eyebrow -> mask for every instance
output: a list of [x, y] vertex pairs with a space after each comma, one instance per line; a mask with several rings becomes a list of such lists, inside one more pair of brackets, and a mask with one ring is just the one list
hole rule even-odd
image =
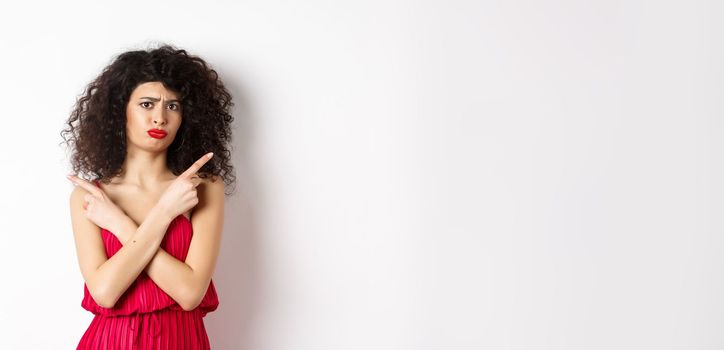
[[[152, 101], [156, 102], [160, 101], [160, 98], [148, 97], [140, 97], [140, 99], [148, 99]], [[174, 99], [173, 100], [169, 100], [166, 102], [181, 102], [178, 100]]]

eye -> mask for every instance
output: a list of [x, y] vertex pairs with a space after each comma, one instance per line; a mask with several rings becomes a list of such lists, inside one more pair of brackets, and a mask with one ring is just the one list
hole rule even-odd
[[181, 107], [178, 104], [174, 103], [170, 104], [169, 103], [169, 107], [173, 110], [177, 110]]
[[141, 102], [140, 105], [145, 108], [148, 108], [144, 105], [147, 104], [152, 104], [152, 102], [144, 101], [145, 102]]

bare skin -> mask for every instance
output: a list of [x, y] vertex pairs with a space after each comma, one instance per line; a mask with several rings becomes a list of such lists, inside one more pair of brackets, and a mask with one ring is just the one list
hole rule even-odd
[[[214, 155], [208, 153], [177, 177], [165, 166], [167, 151], [181, 123], [182, 113], [174, 92], [166, 89], [158, 82], [140, 84], [132, 93], [127, 108], [127, 154], [121, 175], [101, 187], [74, 176], [67, 177], [77, 186], [71, 193], [70, 203], [71, 215], [78, 259], [82, 274], [94, 300], [103, 307], [112, 307], [140, 273], [145, 271], [152, 280], [185, 310], [192, 310], [197, 307], [207, 290], [217, 259], [220, 246], [224, 207], [224, 181], [207, 181], [197, 177], [197, 171]], [[182, 214], [191, 221], [194, 234], [185, 261], [180, 261], [161, 248], [160, 244], [170, 223]], [[100, 234], [101, 227], [113, 233], [124, 246], [111, 258], [107, 258]], [[167, 131], [168, 135], [161, 140], [149, 136], [145, 130], [156, 127]], [[158, 98], [154, 102], [144, 97]]]

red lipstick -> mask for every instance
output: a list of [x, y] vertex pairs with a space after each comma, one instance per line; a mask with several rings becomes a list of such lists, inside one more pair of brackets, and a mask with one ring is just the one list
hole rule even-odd
[[147, 131], [150, 136], [155, 138], [160, 139], [164, 138], [167, 134], [166, 132], [160, 129], [150, 129]]

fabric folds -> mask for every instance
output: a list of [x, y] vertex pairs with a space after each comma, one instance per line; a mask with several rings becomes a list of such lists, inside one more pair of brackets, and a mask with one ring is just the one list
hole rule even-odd
[[[209, 349], [210, 346], [202, 318], [209, 312], [216, 310], [219, 304], [218, 296], [212, 279], [200, 304], [192, 311], [185, 311], [143, 271], [123, 294], [112, 308], [104, 308], [96, 303], [85, 284], [81, 306], [95, 315], [78, 344], [76, 349]], [[177, 259], [185, 261], [193, 234], [193, 227], [190, 220], [183, 215], [178, 215], [169, 225], [160, 247]], [[111, 257], [121, 249], [122, 245], [112, 232], [102, 228], [101, 234], [107, 257]]]

